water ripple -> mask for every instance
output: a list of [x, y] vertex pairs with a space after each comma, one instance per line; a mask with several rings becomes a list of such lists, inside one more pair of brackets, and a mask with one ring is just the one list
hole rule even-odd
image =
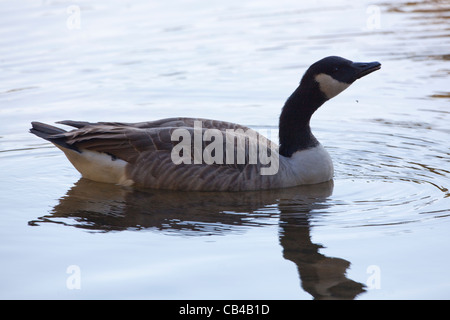
[[[389, 123], [376, 119], [363, 127], [354, 127], [350, 130], [343, 131], [335, 125], [326, 129], [334, 132], [330, 145], [335, 142], [332, 147], [328, 147], [335, 164], [335, 188], [329, 202], [333, 205], [318, 213], [316, 224], [340, 225], [344, 227], [385, 226], [420, 222], [428, 219], [448, 217], [450, 213], [450, 178], [448, 150], [448, 137], [431, 133], [428, 127], [418, 123]], [[385, 126], [389, 126], [388, 132]]]

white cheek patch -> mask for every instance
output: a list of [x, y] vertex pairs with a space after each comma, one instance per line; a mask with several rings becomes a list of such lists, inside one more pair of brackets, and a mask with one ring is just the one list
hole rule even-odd
[[325, 94], [328, 99], [331, 99], [350, 86], [350, 84], [343, 82], [341, 82], [326, 74], [322, 73], [319, 74], [315, 76], [315, 80], [319, 83], [320, 90]]

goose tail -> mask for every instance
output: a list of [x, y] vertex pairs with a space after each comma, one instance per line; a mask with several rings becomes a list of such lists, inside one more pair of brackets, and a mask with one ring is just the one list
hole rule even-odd
[[[75, 145], [67, 143], [67, 139], [70, 139], [68, 132], [60, 128], [39, 122], [32, 122], [32, 127], [29, 132], [54, 144], [64, 152], [68, 159], [81, 174], [85, 178], [96, 181], [110, 183], [115, 183], [128, 186], [135, 182], [127, 177], [126, 170], [127, 162], [109, 154], [104, 152], [98, 152], [94, 150], [89, 150], [84, 148], [78, 149]], [[83, 127], [86, 123], [70, 122], [63, 123], [77, 127]]]
[[39, 122], [31, 122], [32, 126], [29, 133], [32, 133], [39, 137], [44, 139], [54, 144], [64, 148], [74, 150], [80, 152], [77, 148], [71, 145], [66, 142], [66, 138], [64, 133], [68, 132], [60, 128], [43, 123]]

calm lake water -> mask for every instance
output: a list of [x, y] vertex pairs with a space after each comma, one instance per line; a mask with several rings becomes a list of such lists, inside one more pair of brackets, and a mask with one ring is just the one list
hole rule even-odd
[[[3, 1], [0, 7], [0, 299], [328, 299], [450, 299], [450, 190], [450, 88], [450, 5], [448, 1], [262, 1], [61, 1]], [[356, 82], [342, 94], [325, 104], [313, 117], [312, 130], [332, 156], [335, 167], [335, 180], [324, 184], [272, 191], [235, 193], [201, 193], [134, 190], [84, 180], [56, 147], [28, 133], [31, 120], [53, 123], [58, 120], [117, 121], [135, 122], [175, 116], [188, 116], [220, 119], [249, 125], [277, 141], [278, 117], [282, 106], [310, 64], [328, 55], [339, 55], [355, 61], [381, 61], [382, 69]]]

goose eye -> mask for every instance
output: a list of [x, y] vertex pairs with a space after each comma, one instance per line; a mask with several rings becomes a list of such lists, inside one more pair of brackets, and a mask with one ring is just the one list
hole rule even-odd
[[332, 71], [334, 73], [338, 72], [339, 71], [339, 67], [334, 67]]

